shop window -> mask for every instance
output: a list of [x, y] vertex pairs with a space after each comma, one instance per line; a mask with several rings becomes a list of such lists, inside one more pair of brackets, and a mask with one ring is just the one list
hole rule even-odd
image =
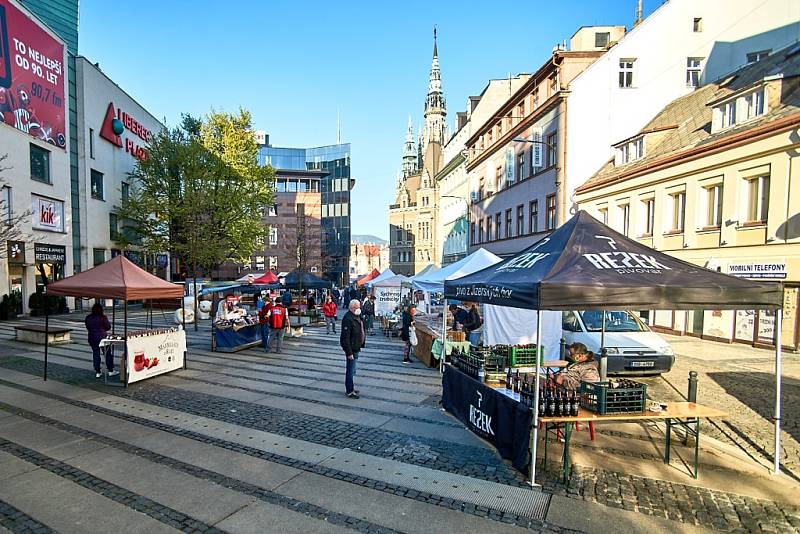
[[104, 200], [104, 174], [91, 168], [90, 175], [90, 181], [91, 197], [95, 199]]
[[32, 179], [41, 182], [49, 184], [51, 183], [50, 172], [50, 152], [36, 145], [32, 144], [30, 146], [30, 170]]

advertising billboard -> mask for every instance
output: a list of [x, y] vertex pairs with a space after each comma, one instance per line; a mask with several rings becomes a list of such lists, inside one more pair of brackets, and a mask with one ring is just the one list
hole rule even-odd
[[38, 196], [32, 194], [32, 229], [56, 232], [60, 233], [64, 232], [64, 203], [61, 201]]
[[64, 47], [8, 0], [0, 0], [0, 122], [60, 148], [66, 148], [65, 76]]

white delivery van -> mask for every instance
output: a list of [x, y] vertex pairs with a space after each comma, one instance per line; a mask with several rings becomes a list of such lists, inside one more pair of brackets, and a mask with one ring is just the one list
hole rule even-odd
[[629, 374], [658, 374], [669, 372], [674, 362], [674, 353], [667, 341], [648, 327], [635, 313], [628, 311], [588, 311], [565, 311], [562, 315], [562, 332], [564, 339], [568, 345], [575, 342], [581, 342], [599, 358], [601, 342], [601, 332], [604, 312], [606, 321], [604, 340], [608, 358], [608, 373], [620, 375]]

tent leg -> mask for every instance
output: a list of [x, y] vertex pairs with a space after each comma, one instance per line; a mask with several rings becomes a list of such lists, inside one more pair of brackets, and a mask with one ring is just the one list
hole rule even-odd
[[605, 347], [606, 316], [605, 311], [606, 310], [602, 310], [602, 324], [601, 329], [600, 352], [600, 381], [607, 381], [607, 368], [608, 364]]
[[123, 329], [125, 342], [124, 343], [123, 360], [119, 363], [121, 368], [123, 361], [125, 367], [123, 370], [125, 374], [125, 382], [124, 380], [125, 387], [127, 387], [129, 378], [127, 371], [128, 354], [127, 335], [128, 318], [127, 313], [127, 299], [124, 302], [124, 325]]
[[775, 433], [774, 440], [775, 444], [774, 461], [774, 473], [779, 475], [780, 471], [781, 449], [780, 443], [781, 439], [781, 377], [782, 370], [781, 355], [782, 329], [782, 309], [776, 309], [775, 328], [776, 339], [775, 337], [776, 354], [775, 371], [776, 379], [775, 420]]
[[[184, 335], [186, 338], [186, 332], [185, 313], [183, 313], [183, 298], [181, 298], [181, 306], [182, 314], [181, 314], [183, 325], [183, 329]], [[187, 350], [184, 355], [184, 370], [188, 369], [187, 368], [187, 364], [186, 357], [188, 354], [188, 338], [186, 342]], [[195, 315], [195, 322], [197, 323], [198, 319], [198, 315]], [[212, 330], [212, 340], [214, 335]], [[212, 349], [213, 351], [213, 346]]]
[[530, 483], [531, 487], [535, 487], [535, 481], [538, 441], [538, 412], [539, 400], [541, 353], [542, 355], [541, 344], [541, 309], [537, 309], [536, 347], [536, 364], [534, 394], [533, 417], [533, 437], [531, 446], [530, 479]]
[[44, 355], [44, 359], [43, 380], [47, 381], [48, 361], [49, 337], [49, 298], [45, 295], [44, 299], [45, 303], [45, 338]]
[[446, 355], [446, 324], [447, 304], [447, 300], [448, 299], [444, 298], [442, 316], [443, 321], [442, 332], [442, 351], [440, 359], [440, 373], [444, 374], [444, 366]]

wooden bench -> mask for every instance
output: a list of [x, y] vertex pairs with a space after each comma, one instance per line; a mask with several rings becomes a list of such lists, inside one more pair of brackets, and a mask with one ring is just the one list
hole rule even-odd
[[15, 338], [17, 341], [44, 345], [46, 340], [46, 335], [49, 335], [49, 344], [71, 343], [71, 333], [73, 329], [60, 327], [51, 327], [46, 331], [44, 326], [40, 325], [23, 325], [15, 325]]

